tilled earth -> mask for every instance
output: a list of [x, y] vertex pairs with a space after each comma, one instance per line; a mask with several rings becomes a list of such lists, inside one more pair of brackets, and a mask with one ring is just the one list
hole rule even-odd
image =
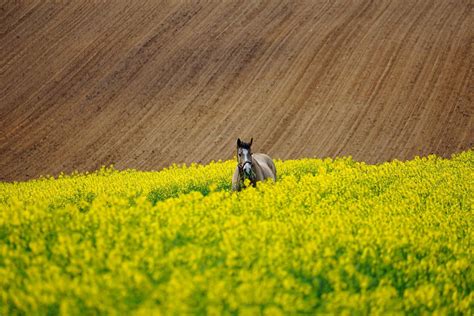
[[265, 152], [276, 158], [325, 157], [352, 155], [354, 159], [374, 163], [435, 153], [444, 156], [470, 148], [474, 145], [473, 5], [471, 1], [214, 1], [200, 3], [192, 1], [156, 1], [132, 3], [128, 1], [74, 1], [59, 4], [52, 1], [6, 1], [0, 2], [0, 181], [31, 179], [41, 175], [90, 170], [113, 163], [116, 168], [160, 169], [174, 163], [206, 162], [234, 157], [236, 138], [254, 138], [254, 150]]

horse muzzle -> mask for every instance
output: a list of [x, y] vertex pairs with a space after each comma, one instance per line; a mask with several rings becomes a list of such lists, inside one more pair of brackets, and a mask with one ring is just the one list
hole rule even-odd
[[242, 169], [249, 177], [251, 175], [252, 171], [252, 165], [250, 161], [247, 161], [243, 164]]

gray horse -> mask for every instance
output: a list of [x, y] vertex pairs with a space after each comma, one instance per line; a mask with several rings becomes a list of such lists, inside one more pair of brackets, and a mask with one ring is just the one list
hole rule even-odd
[[252, 186], [256, 186], [256, 181], [262, 181], [269, 178], [276, 180], [276, 169], [273, 161], [268, 155], [259, 153], [252, 154], [251, 147], [253, 141], [253, 137], [249, 143], [246, 143], [240, 140], [240, 137], [237, 141], [237, 156], [238, 164], [235, 170], [232, 180], [232, 191], [240, 191], [244, 186], [245, 179], [249, 180]]

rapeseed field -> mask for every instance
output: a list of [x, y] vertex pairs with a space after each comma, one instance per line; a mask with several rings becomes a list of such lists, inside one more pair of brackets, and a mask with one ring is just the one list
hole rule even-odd
[[237, 193], [230, 192], [235, 161], [218, 162], [207, 165], [173, 166], [160, 172], [122, 171], [105, 168], [93, 173], [66, 175], [17, 183], [0, 183], [0, 315], [26, 314], [31, 315], [61, 314], [66, 315], [108, 314], [113, 315], [172, 315], [193, 314], [226, 315], [346, 314], [355, 315], [407, 314], [472, 315], [474, 310], [473, 234], [474, 152], [470, 150], [445, 159], [434, 156], [403, 162], [395, 161], [378, 165], [367, 165], [348, 158], [277, 161], [278, 179], [276, 183], [261, 183]]

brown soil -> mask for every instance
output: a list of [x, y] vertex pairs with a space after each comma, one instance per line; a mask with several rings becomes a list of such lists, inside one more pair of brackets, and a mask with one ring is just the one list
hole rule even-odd
[[199, 4], [192, 1], [149, 2], [132, 5], [130, 1], [70, 1], [68, 5], [42, 1], [27, 2], [5, 0], [0, 7], [0, 181], [21, 180], [48, 174], [89, 170], [113, 163], [117, 168], [158, 169], [174, 163], [205, 162], [212, 160], [233, 158], [236, 137], [254, 138], [254, 150], [265, 152], [276, 158], [320, 157], [350, 155], [355, 159], [372, 163], [433, 153], [446, 156], [472, 147], [474, 142], [473, 9], [472, 1], [235, 1], [212, 1]]

